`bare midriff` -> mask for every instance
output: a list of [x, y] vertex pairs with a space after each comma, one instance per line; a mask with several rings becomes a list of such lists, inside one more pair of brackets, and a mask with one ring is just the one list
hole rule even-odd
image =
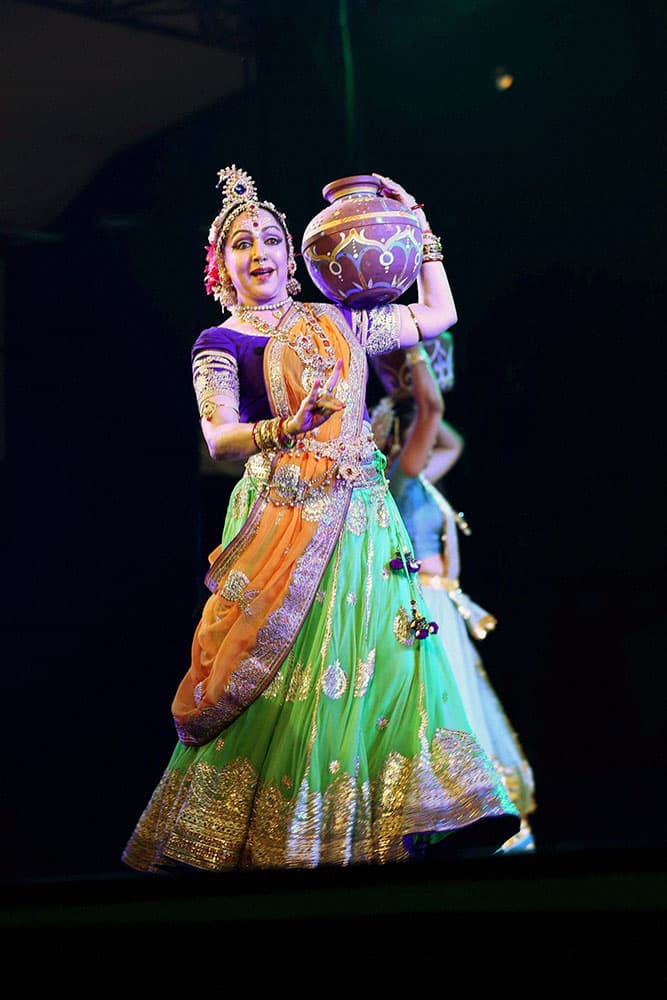
[[445, 562], [441, 554], [436, 553], [425, 557], [421, 559], [421, 568], [423, 572], [438, 575], [444, 576], [446, 571]]

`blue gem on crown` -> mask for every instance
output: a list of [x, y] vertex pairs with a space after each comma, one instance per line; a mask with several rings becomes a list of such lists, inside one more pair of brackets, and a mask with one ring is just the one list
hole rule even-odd
[[242, 201], [258, 202], [258, 197], [254, 179], [245, 171], [233, 165], [218, 171], [218, 182], [217, 187], [222, 187], [222, 201], [223, 211], [227, 211], [234, 205]]

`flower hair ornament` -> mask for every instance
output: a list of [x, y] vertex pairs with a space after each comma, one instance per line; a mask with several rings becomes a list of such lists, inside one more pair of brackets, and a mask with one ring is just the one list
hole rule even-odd
[[206, 265], [204, 271], [204, 282], [207, 294], [214, 296], [224, 310], [237, 303], [237, 294], [225, 268], [223, 254], [226, 237], [233, 222], [242, 213], [247, 212], [253, 229], [259, 228], [259, 209], [263, 208], [270, 212], [280, 224], [286, 237], [288, 252], [288, 272], [287, 291], [289, 295], [296, 295], [301, 291], [300, 284], [295, 277], [296, 263], [292, 236], [287, 225], [286, 216], [271, 202], [259, 200], [254, 180], [248, 173], [232, 164], [218, 172], [217, 187], [222, 189], [222, 203], [220, 211], [211, 224], [206, 249]]

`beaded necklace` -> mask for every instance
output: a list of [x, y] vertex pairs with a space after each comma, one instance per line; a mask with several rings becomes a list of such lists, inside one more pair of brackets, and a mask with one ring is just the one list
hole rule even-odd
[[[275, 339], [290, 346], [304, 364], [305, 372], [304, 387], [311, 385], [315, 378], [321, 380], [334, 366], [336, 359], [333, 348], [326, 333], [319, 323], [311, 308], [297, 301], [291, 300], [287, 311], [277, 314], [281, 303], [274, 304], [273, 309], [277, 324], [273, 326], [254, 314], [255, 307], [240, 305], [232, 307], [232, 312], [257, 330], [261, 335]], [[293, 334], [291, 328], [286, 331], [281, 329], [282, 322], [293, 308], [307, 326], [307, 331]], [[320, 355], [316, 335], [324, 352]]]
[[233, 307], [229, 310], [233, 312], [238, 309], [242, 309], [246, 313], [252, 313], [264, 311], [268, 311], [277, 312], [292, 302], [291, 296], [287, 296], [287, 297], [275, 303], [255, 305], [252, 306], [245, 304], [241, 306]]

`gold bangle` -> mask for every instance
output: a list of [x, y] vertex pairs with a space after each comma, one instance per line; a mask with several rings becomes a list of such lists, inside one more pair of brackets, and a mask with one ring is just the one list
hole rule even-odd
[[256, 436], [259, 443], [259, 447], [261, 451], [272, 451], [280, 449], [277, 437], [277, 427], [279, 418], [260, 420], [256, 425]]
[[443, 251], [441, 239], [434, 234], [430, 230], [423, 233], [423, 246], [422, 263], [439, 262], [443, 261]]
[[280, 450], [281, 446], [279, 438], [279, 430], [280, 418], [276, 417], [269, 420], [270, 450]]
[[417, 330], [418, 338], [419, 343], [423, 342], [423, 337], [421, 329], [412, 309], [408, 304], [407, 308], [414, 323]]

